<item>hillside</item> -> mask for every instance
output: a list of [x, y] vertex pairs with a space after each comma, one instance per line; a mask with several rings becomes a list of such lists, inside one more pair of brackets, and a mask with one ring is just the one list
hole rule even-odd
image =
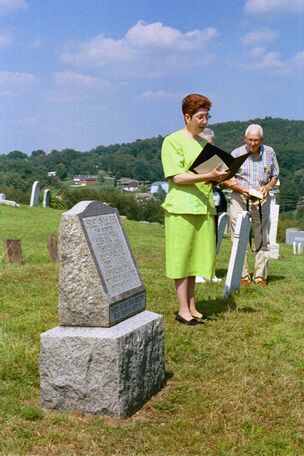
[[[160, 157], [161, 146], [163, 138], [159, 137], [134, 141], [130, 143], [116, 144], [108, 146], [98, 146], [92, 150], [83, 152], [67, 149], [60, 151], [53, 150], [51, 153], [47, 154], [42, 150], [33, 151], [30, 157], [20, 151], [13, 151], [6, 154], [0, 155], [0, 192], [5, 193], [8, 198], [15, 199], [21, 202], [28, 202], [31, 185], [34, 180], [38, 180], [45, 186], [59, 185], [60, 179], [71, 178], [75, 175], [80, 174], [99, 175], [100, 179], [109, 174], [117, 179], [127, 177], [150, 182], [163, 179], [163, 175]], [[260, 123], [264, 129], [265, 143], [273, 146], [277, 153], [281, 170], [280, 204], [283, 211], [294, 210], [304, 196], [304, 121], [267, 118], [263, 119], [253, 119], [245, 122], [237, 121], [214, 124], [209, 125], [216, 132], [216, 144], [226, 150], [230, 151], [242, 144], [244, 132], [249, 123]], [[47, 177], [47, 171], [56, 171], [57, 179]]]

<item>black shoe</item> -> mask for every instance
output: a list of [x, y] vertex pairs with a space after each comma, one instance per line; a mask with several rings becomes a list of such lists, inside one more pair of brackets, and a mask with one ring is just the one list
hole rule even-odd
[[190, 326], [201, 324], [201, 323], [194, 318], [190, 319], [192, 320], [187, 320], [182, 317], [181, 317], [178, 313], [174, 319], [180, 323], [187, 325], [192, 325]]
[[206, 322], [205, 321], [209, 320], [213, 320], [211, 318], [204, 315], [201, 317], [192, 317], [194, 318], [200, 323], [202, 324]]

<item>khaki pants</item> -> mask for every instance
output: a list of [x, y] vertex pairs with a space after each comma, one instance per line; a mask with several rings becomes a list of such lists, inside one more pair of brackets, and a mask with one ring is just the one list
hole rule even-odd
[[[251, 224], [255, 247], [256, 250], [260, 247], [259, 251], [255, 254], [255, 261], [254, 278], [260, 277], [266, 280], [268, 272], [269, 246], [270, 211], [270, 197], [268, 196], [262, 203], [262, 222], [261, 224], [259, 209], [258, 205], [252, 204], [252, 201], [249, 201], [249, 212], [251, 220]], [[233, 191], [231, 200], [230, 213], [231, 239], [233, 236], [236, 225], [237, 218], [240, 212], [247, 211], [247, 199], [239, 193]], [[242, 277], [250, 276], [247, 259], [247, 251], [246, 253], [242, 273]]]

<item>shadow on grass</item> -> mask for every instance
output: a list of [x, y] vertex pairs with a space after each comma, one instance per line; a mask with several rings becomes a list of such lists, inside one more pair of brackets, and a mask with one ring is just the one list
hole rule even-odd
[[239, 312], [248, 313], [252, 313], [257, 312], [257, 310], [251, 307], [243, 307], [238, 309]]
[[224, 279], [227, 274], [227, 269], [223, 269], [223, 268], [220, 269], [216, 268], [216, 272], [215, 270], [216, 275], [218, 278], [222, 278], [224, 281]]
[[236, 303], [233, 295], [231, 295], [226, 299], [219, 298], [213, 299], [199, 300], [197, 303], [197, 309], [205, 315], [208, 316], [216, 315], [224, 313], [228, 311], [232, 311], [236, 310]]
[[165, 371], [165, 383], [164, 387], [168, 381], [172, 378], [174, 377], [174, 376], [173, 372]]
[[269, 275], [267, 278], [268, 283], [284, 280], [286, 277], [282, 275]]

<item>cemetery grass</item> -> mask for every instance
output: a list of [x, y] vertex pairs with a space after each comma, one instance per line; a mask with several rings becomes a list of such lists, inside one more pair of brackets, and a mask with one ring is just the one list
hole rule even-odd
[[[290, 246], [281, 245], [281, 259], [270, 263], [269, 285], [264, 289], [252, 284], [225, 301], [221, 299], [223, 284], [197, 284], [197, 306], [212, 319], [198, 327], [186, 327], [175, 322], [176, 300], [172, 282], [164, 277], [164, 229], [158, 225], [148, 225], [126, 220], [124, 225], [147, 289], [147, 310], [164, 314], [165, 342], [166, 386], [129, 419], [122, 420], [73, 412], [42, 411], [39, 404], [39, 383], [38, 366], [40, 333], [58, 325], [57, 311], [58, 295], [58, 265], [50, 262], [46, 246], [48, 234], [57, 232], [61, 212], [50, 209], [24, 207], [14, 208], [0, 206], [1, 248], [4, 239], [19, 238], [22, 243], [24, 264], [20, 266], [4, 265], [1, 249], [0, 273], [1, 277], [0, 300], [0, 455], [88, 455], [223, 456], [233, 455], [244, 456], [304, 456], [304, 412], [303, 405], [304, 367], [303, 344], [304, 321], [303, 304], [304, 287], [303, 276], [303, 256], [293, 256]], [[230, 253], [230, 241], [225, 238], [217, 262], [217, 276], [224, 278]]]

